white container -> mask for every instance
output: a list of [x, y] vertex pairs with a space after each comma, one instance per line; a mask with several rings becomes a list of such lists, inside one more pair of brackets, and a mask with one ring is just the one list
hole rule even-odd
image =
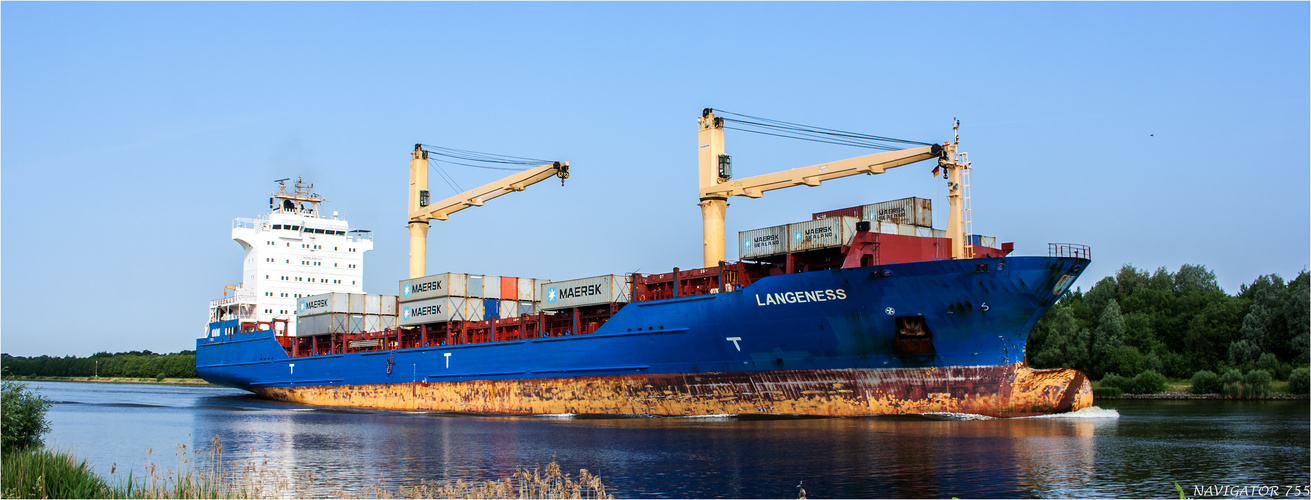
[[467, 296], [467, 275], [462, 273], [442, 273], [400, 281], [400, 302], [407, 302], [445, 296], [463, 297]]
[[788, 252], [796, 252], [838, 247], [850, 244], [855, 232], [856, 218], [852, 217], [831, 217], [829, 218], [789, 224], [788, 229], [790, 237], [788, 244]]
[[898, 224], [886, 221], [875, 221], [870, 223], [875, 227], [871, 228], [876, 232], [887, 234], [899, 234], [900, 225]]
[[[397, 319], [397, 324], [401, 326], [410, 326], [431, 323], [459, 320], [466, 320], [470, 318], [466, 307], [469, 302], [476, 302], [462, 297], [439, 297], [418, 301], [408, 302], [400, 304], [400, 314]], [[477, 320], [482, 320], [481, 315], [477, 315]], [[480, 306], [482, 301], [477, 299]]]
[[540, 302], [542, 310], [555, 310], [594, 305], [613, 303], [627, 303], [631, 295], [629, 281], [627, 275], [605, 275], [595, 277], [555, 282], [539, 283], [538, 297], [543, 298]]
[[485, 275], [483, 281], [483, 292], [482, 297], [490, 299], [495, 299], [499, 300], [501, 297], [501, 276]]
[[933, 237], [933, 232], [932, 228], [919, 226], [915, 226], [915, 236], [922, 237]]
[[907, 236], [917, 236], [917, 230], [916, 226], [905, 224], [898, 224], [898, 233], [896, 234]]
[[485, 297], [484, 293], [484, 276], [480, 275], [468, 275], [467, 280], [467, 296], [474, 298], [481, 298]]
[[[297, 302], [296, 315], [303, 316], [331, 313], [380, 314], [395, 314], [394, 304], [397, 296], [364, 294], [340, 292], [315, 295], [301, 298]], [[384, 311], [382, 304], [389, 302], [394, 305], [390, 311]]]
[[941, 230], [935, 229], [932, 232], [933, 237], [938, 238], [947, 238], [947, 234], [945, 230]]
[[983, 236], [979, 239], [981, 240], [981, 245], [988, 248], [997, 249], [996, 238], [991, 236]]
[[788, 247], [787, 225], [770, 227], [739, 232], [739, 259], [746, 260], [785, 254]]
[[871, 221], [888, 221], [903, 225], [932, 227], [931, 200], [914, 197], [906, 198], [867, 205], [863, 206], [863, 219]]
[[519, 315], [533, 315], [537, 314], [538, 308], [539, 303], [532, 301], [519, 301], [518, 303]]
[[536, 300], [537, 284], [539, 280], [532, 278], [518, 278], [517, 299], [521, 301], [532, 301]]
[[519, 316], [519, 302], [511, 300], [501, 300], [499, 303], [499, 318], [505, 319], [508, 318], [515, 318]]

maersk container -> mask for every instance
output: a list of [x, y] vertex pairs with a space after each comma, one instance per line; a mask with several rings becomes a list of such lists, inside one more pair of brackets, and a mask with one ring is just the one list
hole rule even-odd
[[501, 277], [500, 290], [500, 294], [499, 298], [503, 300], [518, 300], [518, 282], [519, 278], [513, 277]]
[[442, 273], [400, 281], [400, 302], [407, 302], [445, 296], [463, 297], [467, 296], [467, 275], [463, 273]]
[[789, 224], [788, 229], [789, 235], [788, 252], [795, 252], [839, 247], [845, 245], [849, 245], [854, 235], [857, 219], [852, 217], [839, 217]]
[[539, 296], [544, 300], [540, 301], [542, 310], [553, 310], [612, 303], [627, 303], [631, 296], [629, 281], [627, 275], [604, 275], [600, 276], [555, 282], [543, 282], [539, 284]]
[[484, 276], [478, 275], [469, 275], [467, 284], [468, 292], [467, 296], [475, 298], [484, 298]]
[[932, 227], [931, 200], [913, 197], [883, 202], [863, 206], [863, 219], [871, 221], [878, 221], [882, 220], [904, 225]]
[[296, 310], [297, 316], [306, 316], [319, 314], [332, 313], [383, 314], [382, 302], [396, 302], [396, 296], [362, 294], [341, 292], [328, 293], [299, 298]]
[[785, 254], [788, 248], [788, 225], [770, 227], [739, 232], [739, 259], [746, 260]]
[[[459, 320], [467, 320], [471, 317], [466, 303], [475, 301], [461, 297], [438, 297], [418, 301], [408, 302], [400, 304], [400, 314], [396, 323], [401, 326], [411, 326], [430, 323], [443, 322]], [[481, 305], [481, 300], [476, 301]], [[482, 319], [480, 314], [477, 319]]]
[[483, 285], [483, 297], [487, 299], [495, 299], [499, 300], [501, 295], [501, 276], [486, 275], [488, 276], [484, 276]]
[[521, 301], [532, 301], [536, 300], [537, 284], [538, 280], [533, 278], [518, 278], [517, 283], [517, 299]]

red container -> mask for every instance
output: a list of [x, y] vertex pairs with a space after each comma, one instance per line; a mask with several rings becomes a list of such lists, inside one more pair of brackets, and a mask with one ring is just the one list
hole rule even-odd
[[500, 286], [500, 299], [509, 300], [518, 300], [518, 277], [508, 277], [502, 276]]
[[812, 214], [812, 220], [818, 220], [841, 216], [852, 217], [859, 219], [863, 217], [863, 206], [856, 206], [847, 208], [815, 213]]

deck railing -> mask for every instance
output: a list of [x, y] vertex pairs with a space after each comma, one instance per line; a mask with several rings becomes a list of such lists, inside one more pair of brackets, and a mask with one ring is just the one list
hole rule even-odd
[[1069, 257], [1087, 259], [1091, 260], [1091, 252], [1089, 246], [1080, 244], [1064, 243], [1049, 243], [1049, 257]]

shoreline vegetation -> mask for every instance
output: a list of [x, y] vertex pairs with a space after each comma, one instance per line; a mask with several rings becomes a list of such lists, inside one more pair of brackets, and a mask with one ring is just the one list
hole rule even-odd
[[167, 378], [162, 379], [139, 377], [71, 377], [49, 376], [29, 376], [25, 377], [10, 377], [6, 379], [27, 382], [78, 382], [124, 384], [176, 385], [201, 386], [208, 386], [219, 387], [199, 378]]

